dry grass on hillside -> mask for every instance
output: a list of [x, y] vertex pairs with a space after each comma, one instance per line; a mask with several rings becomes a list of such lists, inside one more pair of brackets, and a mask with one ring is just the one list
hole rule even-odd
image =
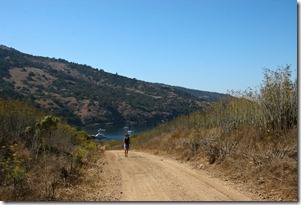
[[205, 112], [197, 112], [179, 118], [171, 122], [162, 124], [149, 132], [141, 134], [133, 138], [133, 144], [138, 148], [151, 151], [158, 154], [174, 155], [181, 160], [191, 161], [196, 164], [198, 168], [206, 169], [223, 177], [231, 182], [239, 184], [251, 192], [258, 194], [263, 200], [280, 201], [297, 201], [298, 193], [297, 173], [298, 153], [298, 136], [297, 132], [298, 120], [297, 80], [292, 81], [290, 67], [286, 66], [275, 71], [264, 69], [264, 79], [259, 91], [249, 91], [232, 93], [236, 97], [223, 102], [212, 104], [211, 109]]
[[225, 136], [219, 136], [220, 131], [216, 129], [208, 130], [212, 137], [202, 139], [195, 151], [188, 143], [188, 132], [181, 130], [159, 136], [154, 137], [146, 143], [142, 143], [135, 146], [135, 148], [149, 151], [155, 154], [159, 154], [172, 156], [181, 161], [190, 161], [198, 169], [204, 169], [209, 171], [233, 183], [242, 187], [247, 191], [253, 192], [264, 200], [271, 201], [297, 201], [297, 195], [297, 128], [293, 129], [285, 135], [276, 140], [270, 140], [271, 134], [267, 138], [251, 128], [245, 128]]

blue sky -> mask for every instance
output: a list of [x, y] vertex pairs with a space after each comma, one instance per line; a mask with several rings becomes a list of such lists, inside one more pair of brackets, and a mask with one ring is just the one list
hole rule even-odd
[[262, 68], [267, 67], [273, 69], [290, 64], [293, 70], [297, 70], [297, 2], [292, 0], [25, 0], [0, 0], [0, 44], [8, 46], [29, 54], [65, 59], [76, 63], [85, 64], [113, 73], [150, 82], [157, 82], [202, 90], [225, 93], [229, 90], [244, 90], [249, 87], [253, 88], [261, 83], [263, 77]]

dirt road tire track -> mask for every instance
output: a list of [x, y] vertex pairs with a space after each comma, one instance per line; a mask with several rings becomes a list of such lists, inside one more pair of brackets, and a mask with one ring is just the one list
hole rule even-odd
[[105, 155], [107, 163], [105, 170], [116, 173], [120, 173], [121, 184], [118, 188], [119, 201], [251, 201], [252, 199], [233, 189], [227, 186], [216, 178], [212, 178], [205, 173], [199, 170], [197, 171], [177, 161], [150, 154], [130, 151], [129, 157], [125, 157], [123, 152], [118, 150], [119, 151], [106, 151]]

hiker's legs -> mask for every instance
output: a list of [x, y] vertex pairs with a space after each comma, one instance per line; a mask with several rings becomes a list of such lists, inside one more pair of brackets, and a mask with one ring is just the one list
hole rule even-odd
[[129, 145], [125, 144], [124, 145], [125, 156], [129, 155], [128, 154]]

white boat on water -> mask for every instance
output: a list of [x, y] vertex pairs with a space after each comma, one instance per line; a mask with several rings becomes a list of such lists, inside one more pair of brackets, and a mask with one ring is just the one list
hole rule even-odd
[[127, 121], [125, 125], [122, 129], [124, 134], [127, 134], [132, 135], [134, 132], [133, 123], [128, 121]]
[[98, 139], [107, 139], [107, 137], [103, 134], [99, 133], [95, 135], [95, 138]]
[[107, 138], [104, 133], [106, 130], [101, 128], [97, 131], [99, 132], [95, 135], [92, 135], [92, 137], [98, 140], [102, 140], [107, 139]]

